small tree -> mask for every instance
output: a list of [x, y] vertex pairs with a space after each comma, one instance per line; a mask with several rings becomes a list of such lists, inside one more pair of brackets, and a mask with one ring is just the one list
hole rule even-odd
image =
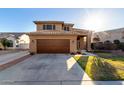
[[13, 41], [12, 40], [8, 40], [7, 48], [8, 47], [13, 47]]
[[116, 47], [116, 49], [119, 49], [120, 45], [120, 41], [119, 40], [115, 40], [113, 41]]
[[95, 43], [91, 43], [91, 49], [95, 49], [94, 44]]
[[6, 50], [6, 46], [7, 48], [10, 44], [9, 40], [5, 38], [2, 38], [0, 41], [4, 48], [4, 50]]
[[104, 42], [104, 48], [107, 50], [111, 50], [112, 48], [112, 42], [108, 40]]
[[122, 41], [119, 45], [119, 49], [123, 50], [124, 52], [124, 43]]
[[113, 44], [120, 44], [120, 42], [121, 41], [117, 40], [112, 41], [115, 43]]

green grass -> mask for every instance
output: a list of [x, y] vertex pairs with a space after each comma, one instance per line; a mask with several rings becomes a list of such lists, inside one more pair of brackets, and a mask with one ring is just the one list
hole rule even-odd
[[122, 56], [114, 55], [113, 57], [112, 53], [94, 53], [101, 57], [106, 58], [108, 58], [114, 61], [120, 61], [124, 62], [124, 56]]
[[114, 61], [119, 61], [124, 62], [124, 56], [117, 56], [109, 58]]
[[99, 57], [93, 56], [81, 56], [77, 55], [79, 56], [74, 56], [75, 59], [84, 70], [89, 76], [91, 79], [96, 80], [124, 80], [124, 63], [123, 59], [122, 61], [123, 57], [119, 58], [120, 57], [116, 58], [117, 59], [113, 61], [113, 59], [107, 59]]
[[112, 54], [110, 53], [96, 53], [97, 55], [104, 56], [112, 56]]

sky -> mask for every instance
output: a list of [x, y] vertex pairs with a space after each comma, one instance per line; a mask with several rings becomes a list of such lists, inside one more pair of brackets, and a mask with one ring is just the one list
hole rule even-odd
[[106, 9], [108, 8], [103, 9], [103, 8], [66, 8], [0, 8], [0, 32], [31, 32], [36, 30], [35, 24], [32, 22], [37, 20], [40, 21], [64, 21], [68, 23], [73, 23], [75, 28], [86, 29], [88, 30], [99, 31], [109, 30], [119, 28], [123, 28], [124, 26], [124, 9], [110, 8]]

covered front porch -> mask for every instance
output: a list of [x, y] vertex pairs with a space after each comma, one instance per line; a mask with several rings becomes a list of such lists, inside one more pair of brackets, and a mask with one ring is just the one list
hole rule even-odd
[[81, 35], [77, 36], [77, 50], [80, 50], [78, 51], [83, 50], [91, 51], [91, 36], [87, 35]]

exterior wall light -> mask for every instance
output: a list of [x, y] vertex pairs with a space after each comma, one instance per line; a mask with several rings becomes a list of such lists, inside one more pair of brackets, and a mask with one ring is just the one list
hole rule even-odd
[[32, 43], [34, 43], [34, 40], [32, 40]]
[[71, 42], [74, 43], [74, 40]]

